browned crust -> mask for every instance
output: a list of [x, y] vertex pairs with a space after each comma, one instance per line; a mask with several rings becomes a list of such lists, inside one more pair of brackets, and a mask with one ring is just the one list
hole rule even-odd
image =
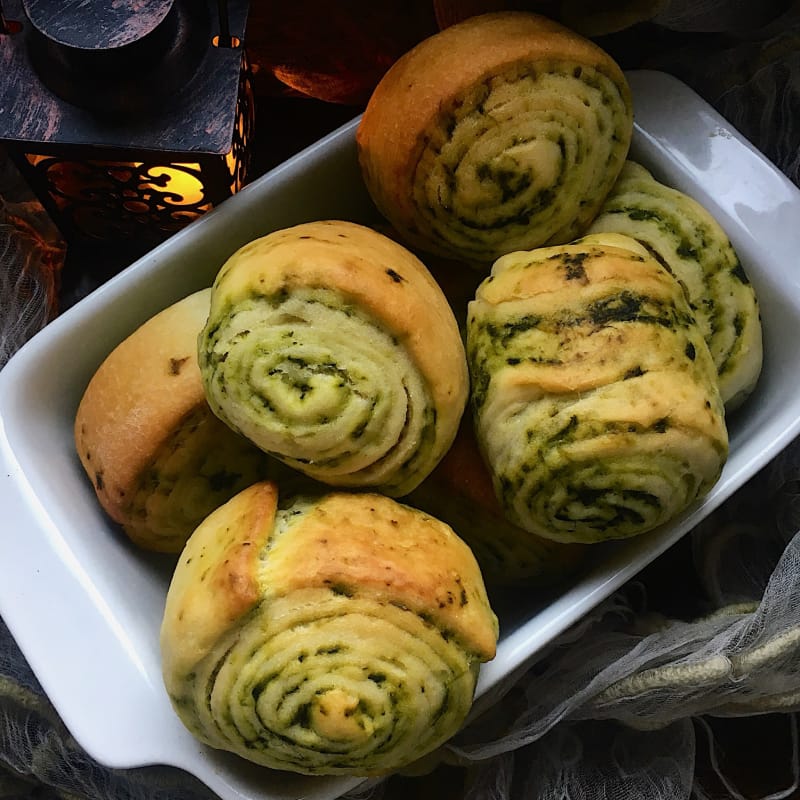
[[169, 589], [161, 631], [162, 655], [165, 675], [181, 678], [198, 664], [226, 632], [237, 627], [240, 622], [261, 600], [262, 592], [258, 576], [258, 566], [261, 550], [273, 533], [278, 494], [275, 483], [264, 481], [247, 488], [210, 514], [189, 539], [182, 553]]
[[460, 642], [484, 660], [494, 657], [496, 644], [496, 621], [489, 605], [480, 571], [471, 550], [446, 524], [422, 512], [378, 494], [333, 493], [323, 497], [288, 535], [276, 541], [263, 574], [264, 584], [272, 594], [281, 595], [307, 588], [330, 588], [376, 598], [428, 616], [442, 628], [455, 634]]
[[81, 462], [92, 482], [102, 507], [116, 522], [125, 523], [125, 508], [138, 476], [164, 442], [187, 415], [206, 403], [197, 360], [197, 337], [207, 318], [210, 298], [210, 288], [190, 295], [150, 318], [115, 348], [100, 366], [88, 384], [77, 410], [74, 426], [75, 445]]
[[389, 69], [373, 92], [357, 131], [359, 159], [367, 185], [377, 205], [398, 227], [405, 228], [413, 223], [415, 212], [412, 200], [415, 168], [425, 144], [426, 132], [435, 128], [443, 106], [492, 74], [497, 74], [522, 63], [561, 60], [596, 68], [611, 77], [620, 87], [631, 105], [629, 88], [621, 68], [608, 53], [590, 40], [543, 16], [526, 12], [506, 11], [472, 17], [423, 41], [403, 56]]
[[284, 598], [308, 598], [307, 590], [325, 590], [406, 608], [439, 626], [479, 659], [488, 660], [496, 654], [497, 620], [489, 605], [481, 574], [471, 550], [447, 525], [421, 512], [379, 494], [334, 492], [313, 500], [300, 517], [292, 518], [278, 536], [275, 532], [277, 489], [273, 482], [260, 482], [244, 490], [207, 517], [189, 539], [171, 581], [161, 631], [162, 659], [169, 686], [192, 672], [220, 641], [235, 633], [249, 613], [259, 605], [268, 616], [270, 604]]

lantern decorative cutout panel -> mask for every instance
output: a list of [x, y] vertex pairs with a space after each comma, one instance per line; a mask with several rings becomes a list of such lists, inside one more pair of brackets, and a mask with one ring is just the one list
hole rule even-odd
[[0, 86], [0, 141], [70, 244], [128, 243], [137, 251], [147, 250], [236, 192], [246, 182], [254, 114], [252, 76], [243, 46], [248, 4], [240, 0], [121, 0], [115, 3], [86, 3], [81, 0], [4, 0], [0, 25], [0, 62], [7, 68]]

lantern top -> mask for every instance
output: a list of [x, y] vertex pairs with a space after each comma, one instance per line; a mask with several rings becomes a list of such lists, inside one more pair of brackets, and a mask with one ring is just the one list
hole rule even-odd
[[[224, 155], [229, 151], [235, 121], [243, 48], [215, 46], [220, 36], [220, 0], [116, 0], [112, 4], [80, 0], [3, 0], [3, 16], [15, 23], [16, 33], [0, 34], [0, 143], [40, 153], [63, 153], [65, 149], [91, 147], [96, 150]], [[120, 14], [146, 8], [150, 23], [158, 28], [132, 42], [102, 51], [55, 44], [37, 29], [26, 13], [27, 8], [50, 33], [72, 15], [113, 15], [112, 7]], [[230, 35], [243, 42], [249, 4], [248, 0], [225, 0]], [[152, 40], [164, 38], [165, 28], [174, 43], [158, 58]], [[101, 31], [91, 32], [92, 22], [84, 22], [85, 43], [99, 41]], [[97, 58], [114, 68], [96, 68]], [[114, 36], [132, 36], [131, 29]], [[46, 18], [45, 9], [49, 7], [52, 18]], [[164, 10], [167, 16], [155, 22]]]
[[22, 0], [22, 5], [29, 21], [38, 32], [52, 41], [68, 47], [91, 50], [125, 47], [139, 41], [155, 31], [168, 15], [175, 0], [116, 0], [112, 3], [88, 3], [83, 0]]

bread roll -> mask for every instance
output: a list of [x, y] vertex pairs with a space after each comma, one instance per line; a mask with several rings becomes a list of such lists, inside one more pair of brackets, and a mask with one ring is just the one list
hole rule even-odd
[[631, 141], [633, 116], [631, 94], [622, 70], [601, 47], [543, 16], [511, 11], [478, 15], [429, 37], [398, 60], [387, 72], [371, 96], [357, 131], [359, 158], [366, 185], [376, 205], [411, 247], [487, 265], [506, 252], [571, 241], [589, 224], [622, 168]]
[[207, 319], [210, 299], [210, 288], [185, 297], [145, 322], [110, 353], [91, 379], [81, 399], [75, 418], [74, 440], [81, 463], [90, 478], [101, 506], [134, 543], [149, 550], [178, 553], [197, 524], [212, 510], [254, 481], [290, 472], [229, 429], [212, 414], [206, 402], [197, 361], [197, 336]]
[[408, 502], [447, 523], [471, 548], [480, 566], [486, 584], [493, 590], [497, 588], [514, 588], [537, 589], [551, 586], [574, 574], [584, 561], [588, 548], [582, 545], [562, 543], [529, 532], [507, 520], [494, 492], [491, 475], [480, 454], [471, 419], [466, 416], [453, 445], [434, 471], [408, 498]]
[[453, 441], [469, 390], [466, 359], [456, 320], [441, 290], [424, 265], [405, 248], [371, 229], [344, 221], [320, 221], [277, 231], [244, 246], [225, 263], [214, 282], [209, 320], [200, 337], [199, 356], [207, 396], [215, 413], [252, 442], [292, 467], [320, 481], [340, 487], [377, 487], [390, 496], [401, 496], [413, 488], [433, 469]]
[[469, 307], [468, 350], [473, 381], [472, 399], [477, 419], [476, 434], [491, 471], [496, 492], [508, 518], [528, 531], [560, 541], [589, 543], [641, 534], [670, 520], [708, 492], [719, 477], [729, 449], [724, 413], [712, 358], [678, 281], [633, 239], [619, 234], [592, 235], [569, 245], [510, 254], [497, 261]]
[[313, 775], [375, 775], [401, 768], [436, 748], [458, 730], [471, 706], [480, 663], [494, 657], [498, 622], [490, 607], [478, 567], [468, 547], [444, 523], [380, 494], [338, 492], [279, 503], [274, 483], [265, 482], [250, 486], [208, 517], [190, 538], [169, 586], [161, 635], [164, 681], [174, 708], [188, 729], [201, 741], [267, 767]]
[[658, 181], [641, 165], [629, 160], [588, 232], [614, 232], [628, 235], [646, 246], [683, 284], [693, 311], [711, 352], [717, 371], [721, 394], [727, 412], [733, 411], [752, 393], [761, 371], [763, 356], [762, 330], [756, 293], [728, 237], [716, 219], [696, 200]]

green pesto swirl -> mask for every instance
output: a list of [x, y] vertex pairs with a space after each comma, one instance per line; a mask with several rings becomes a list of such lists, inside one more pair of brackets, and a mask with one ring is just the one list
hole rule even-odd
[[384, 771], [390, 764], [408, 764], [445, 741], [462, 724], [472, 704], [479, 666], [466, 652], [447, 639], [447, 634], [408, 609], [352, 596], [347, 587], [334, 587], [303, 606], [279, 600], [271, 604], [272, 625], [266, 632], [257, 614], [198, 667], [184, 695], [172, 701], [193, 734], [217, 747], [238, 751], [246, 747], [249, 759], [269, 767], [314, 775], [365, 775]]
[[416, 234], [430, 240], [433, 250], [484, 263], [510, 251], [572, 240], [588, 225], [624, 163], [630, 142], [632, 119], [624, 88], [600, 69], [557, 61], [521, 66], [490, 77], [441, 109], [438, 125], [430, 130], [415, 170], [413, 185]]
[[670, 270], [683, 285], [695, 316], [711, 352], [718, 374], [721, 394], [727, 411], [733, 411], [750, 395], [756, 384], [761, 370], [763, 354], [761, 321], [756, 294], [731, 242], [721, 226], [705, 208], [692, 198], [659, 182], [643, 167], [629, 160], [590, 228], [591, 233], [613, 232], [625, 234], [644, 244], [657, 259]]
[[215, 414], [266, 452], [315, 479], [339, 486], [379, 486], [388, 494], [399, 496], [441, 455], [434, 452], [436, 416], [429, 387], [400, 341], [369, 316], [333, 289], [302, 287], [266, 296], [254, 294], [211, 317], [199, 339], [199, 361], [207, 397]]
[[[515, 457], [507, 448], [493, 454], [497, 489], [510, 520], [559, 541], [595, 542], [631, 537], [650, 530], [669, 521], [709, 490], [718, 476], [725, 453], [721, 443], [710, 441], [695, 430], [674, 426], [667, 417], [649, 426], [639, 426], [620, 420], [600, 422], [592, 419], [591, 404], [578, 402], [567, 408], [540, 408], [537, 413], [520, 414], [504, 432], [508, 436], [518, 435], [525, 444], [523, 458]], [[602, 402], [602, 392], [596, 392], [591, 402]]]
[[[492, 474], [495, 491], [508, 519], [526, 530], [558, 541], [589, 543], [638, 535], [670, 521], [707, 493], [719, 477], [728, 453], [727, 431], [713, 361], [680, 286], [655, 260], [589, 243], [589, 238], [568, 246], [510, 255], [496, 262], [492, 276], [483, 282], [469, 311], [467, 350], [473, 382], [472, 402], [476, 420], [476, 432]], [[528, 270], [539, 274], [538, 293], [521, 291]]]
[[278, 481], [289, 490], [309, 485], [308, 479], [267, 456], [245, 439], [233, 432], [213, 415], [208, 407], [204, 405], [193, 410], [162, 445], [139, 476], [126, 506], [124, 528], [134, 541], [146, 541], [149, 548], [163, 552], [179, 552], [198, 524], [212, 511], [244, 488], [259, 480], [270, 477]]

